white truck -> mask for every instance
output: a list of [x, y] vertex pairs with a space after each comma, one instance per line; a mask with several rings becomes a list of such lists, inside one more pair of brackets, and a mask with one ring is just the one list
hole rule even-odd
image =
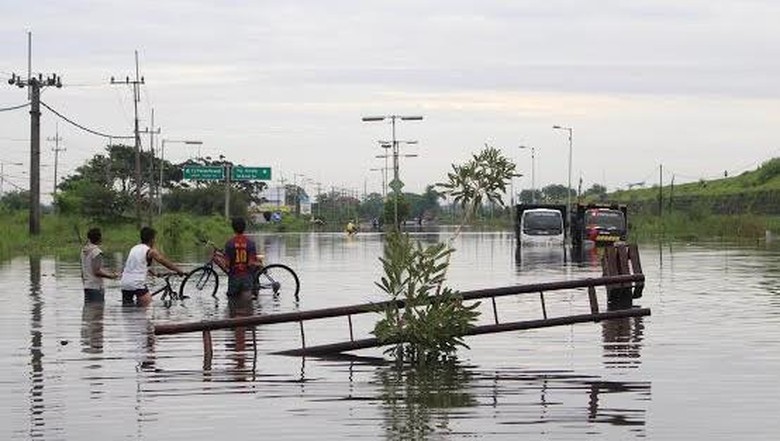
[[564, 221], [565, 209], [565, 205], [553, 205], [521, 204], [516, 207], [517, 214], [516, 217], [516, 233], [518, 241], [520, 245], [540, 245], [545, 246], [554, 245], [558, 246], [564, 244], [565, 238], [565, 225]]

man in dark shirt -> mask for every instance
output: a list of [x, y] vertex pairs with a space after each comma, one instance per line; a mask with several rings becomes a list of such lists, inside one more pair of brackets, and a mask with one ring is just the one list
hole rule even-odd
[[225, 255], [228, 265], [228, 297], [235, 298], [235, 297], [250, 298], [252, 294], [253, 278], [253, 274], [257, 267], [256, 246], [254, 242], [244, 235], [246, 224], [244, 218], [234, 218], [232, 221], [232, 227], [235, 234], [225, 245]]

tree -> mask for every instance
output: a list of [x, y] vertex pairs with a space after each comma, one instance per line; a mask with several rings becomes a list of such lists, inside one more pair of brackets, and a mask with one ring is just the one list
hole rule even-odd
[[606, 201], [607, 197], [607, 188], [604, 186], [598, 184], [594, 184], [582, 194], [587, 199], [592, 199], [596, 200], [600, 202]]
[[395, 225], [396, 213], [396, 197], [397, 199], [397, 219], [400, 224], [410, 218], [411, 208], [411, 204], [404, 194], [397, 195], [393, 194], [388, 195], [387, 201], [384, 205], [384, 223], [391, 225]]
[[361, 202], [358, 208], [359, 216], [364, 219], [368, 219], [381, 218], [383, 215], [385, 203], [381, 194], [377, 193], [371, 193], [366, 196], [365, 200]]
[[541, 200], [548, 203], [567, 203], [567, 193], [571, 193], [570, 194], [572, 199], [576, 198], [576, 193], [573, 189], [569, 192], [567, 187], [563, 185], [559, 184], [553, 184], [546, 186], [541, 190], [542, 196]]
[[448, 242], [435, 244], [425, 247], [412, 241], [411, 237], [396, 231], [390, 234], [381, 260], [385, 274], [376, 285], [394, 300], [403, 300], [403, 307], [395, 303], [382, 312], [383, 316], [376, 324], [373, 332], [381, 342], [396, 345], [387, 351], [395, 355], [397, 359], [419, 364], [453, 358], [457, 347], [468, 347], [462, 337], [479, 316], [478, 303], [468, 306], [464, 305], [458, 293], [444, 286], [451, 254], [455, 251], [451, 244], [483, 201], [503, 205], [502, 195], [515, 170], [515, 165], [495, 148], [487, 147], [464, 165], [452, 165], [453, 171], [449, 173], [447, 182], [438, 185], [446, 196], [452, 197], [463, 209], [463, 217], [460, 225]]
[[26, 190], [18, 190], [5, 193], [0, 200], [0, 206], [9, 210], [27, 210], [30, 205], [30, 193]]

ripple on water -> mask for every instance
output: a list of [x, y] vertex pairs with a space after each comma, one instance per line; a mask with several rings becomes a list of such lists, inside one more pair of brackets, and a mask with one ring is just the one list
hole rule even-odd
[[[461, 363], [414, 370], [387, 363], [376, 350], [334, 359], [306, 359], [269, 355], [272, 351], [298, 346], [300, 330], [294, 325], [274, 325], [255, 330], [214, 332], [214, 358], [205, 368], [200, 334], [151, 337], [151, 324], [226, 317], [232, 313], [223, 299], [195, 298], [167, 309], [158, 304], [148, 310], [122, 307], [116, 285], [110, 285], [105, 305], [83, 305], [78, 262], [48, 258], [16, 258], [0, 264], [0, 279], [7, 294], [0, 297], [0, 420], [3, 439], [200, 439], [242, 437], [252, 434], [298, 439], [377, 438], [468, 438], [617, 439], [646, 438], [759, 439], [780, 429], [773, 414], [778, 405], [780, 286], [780, 250], [712, 245], [674, 245], [640, 247], [648, 283], [640, 305], [653, 308], [653, 316], [470, 338], [471, 350], [461, 352]], [[255, 306], [255, 313], [281, 312], [379, 300], [372, 283], [380, 272], [381, 235], [362, 235], [348, 240], [340, 234], [261, 235], [257, 240], [271, 260], [287, 263], [299, 272], [303, 289], [299, 306], [290, 299], [261, 298]], [[576, 266], [567, 263], [561, 249], [515, 250], [512, 234], [468, 233], [459, 240], [452, 264], [450, 285], [462, 289], [598, 275], [597, 255]], [[499, 314], [503, 321], [540, 317], [538, 297], [500, 299]], [[547, 308], [551, 315], [584, 312], [589, 306], [581, 291], [548, 296]], [[348, 337], [346, 323], [334, 320], [307, 326], [307, 339], [324, 342]], [[357, 333], [365, 336], [372, 326], [372, 317], [354, 317]], [[427, 242], [441, 239], [438, 233], [416, 235]], [[485, 305], [486, 321], [492, 320], [492, 310]], [[203, 257], [192, 256], [193, 265]]]

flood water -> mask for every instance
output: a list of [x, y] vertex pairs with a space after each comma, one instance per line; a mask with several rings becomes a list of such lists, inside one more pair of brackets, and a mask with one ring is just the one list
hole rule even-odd
[[[410, 371], [382, 361], [380, 350], [359, 351], [355, 357], [327, 360], [269, 355], [274, 351], [300, 346], [298, 324], [282, 324], [247, 330], [214, 332], [214, 356], [210, 367], [204, 367], [201, 334], [150, 337], [153, 323], [228, 317], [232, 312], [224, 298], [191, 299], [166, 309], [157, 299], [151, 309], [123, 308], [117, 286], [110, 283], [105, 305], [84, 305], [77, 260], [19, 257], [0, 264], [0, 439], [103, 439], [170, 440], [270, 438], [275, 439], [518, 439], [518, 435], [533, 439], [776, 439], [780, 424], [780, 248], [715, 244], [644, 244], [639, 246], [648, 287], [635, 304], [652, 308], [652, 316], [468, 338], [471, 349], [460, 351], [460, 363]], [[257, 240], [269, 260], [290, 264], [301, 276], [301, 299], [260, 297], [255, 306], [257, 313], [283, 312], [383, 300], [373, 283], [380, 274], [381, 236], [362, 233], [354, 238], [325, 233], [258, 236]], [[582, 264], [567, 263], [558, 249], [526, 249], [516, 255], [514, 237], [506, 233], [467, 233], [457, 242], [448, 285], [462, 290], [601, 275], [594, 256]], [[504, 321], [542, 318], [538, 295], [500, 299], [498, 317]], [[345, 318], [306, 324], [307, 345], [340, 341], [350, 338]], [[587, 312], [589, 300], [582, 290], [547, 295], [547, 310], [550, 316]], [[367, 337], [375, 316], [355, 316], [355, 337]], [[437, 241], [445, 235], [432, 233], [416, 236], [423, 241]], [[480, 323], [492, 322], [492, 310], [486, 308]], [[192, 255], [183, 259], [193, 267], [203, 259]], [[111, 258], [121, 266], [121, 254]]]

